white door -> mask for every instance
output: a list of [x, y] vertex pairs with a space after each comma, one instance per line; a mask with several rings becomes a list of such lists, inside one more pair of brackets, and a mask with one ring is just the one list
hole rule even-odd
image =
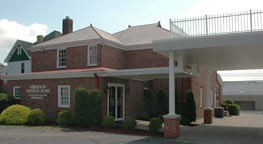
[[125, 86], [122, 84], [108, 84], [108, 115], [114, 116], [116, 121], [125, 119], [124, 118], [124, 107], [125, 89], [124, 90]]

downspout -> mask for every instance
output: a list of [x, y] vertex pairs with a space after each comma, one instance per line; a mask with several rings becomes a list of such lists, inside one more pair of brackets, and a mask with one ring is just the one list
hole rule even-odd
[[97, 74], [98, 73], [94, 73], [94, 75], [96, 79], [96, 89], [100, 89], [100, 80]]

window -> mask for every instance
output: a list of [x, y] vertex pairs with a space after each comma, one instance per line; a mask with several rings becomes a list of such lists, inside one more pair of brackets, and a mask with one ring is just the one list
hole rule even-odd
[[16, 99], [20, 99], [21, 97], [21, 87], [20, 86], [17, 86], [13, 87], [13, 95]]
[[202, 103], [203, 99], [203, 95], [202, 88], [200, 88], [200, 108], [204, 107], [203, 106], [203, 101]]
[[88, 66], [96, 66], [97, 64], [97, 46], [89, 46], [88, 51]]
[[25, 63], [21, 63], [21, 73], [24, 73], [25, 71]]
[[61, 85], [63, 86], [58, 86], [58, 107], [63, 108], [69, 108], [70, 106], [70, 86], [66, 85]]
[[22, 53], [22, 49], [20, 45], [18, 45], [17, 51], [17, 55], [21, 55]]
[[66, 49], [61, 49], [57, 51], [57, 66], [58, 68], [62, 68], [66, 67]]

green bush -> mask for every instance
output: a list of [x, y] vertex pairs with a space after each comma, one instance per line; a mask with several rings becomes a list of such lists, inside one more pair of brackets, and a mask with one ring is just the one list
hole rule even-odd
[[182, 116], [181, 115], [180, 124], [183, 125], [188, 125], [192, 122], [189, 120], [189, 118]]
[[112, 116], [108, 116], [104, 118], [102, 122], [102, 127], [110, 127], [110, 128], [114, 126], [115, 122], [115, 118]]
[[143, 112], [144, 113], [140, 113], [139, 118], [141, 120], [149, 121], [150, 119], [149, 115], [147, 113]]
[[28, 118], [28, 124], [31, 125], [44, 125], [45, 123], [45, 117], [43, 111], [40, 109], [34, 109], [29, 113]]
[[128, 130], [136, 129], [137, 122], [136, 122], [134, 118], [130, 117], [126, 117], [124, 120], [123, 125], [125, 129], [130, 129]]
[[223, 103], [227, 104], [225, 105], [234, 104], [234, 101], [233, 100], [229, 98], [225, 98], [223, 101]]
[[180, 114], [181, 112], [181, 107], [180, 98], [178, 94], [178, 90], [176, 88], [175, 93], [175, 112], [176, 114]]
[[31, 111], [30, 108], [26, 107], [27, 106], [17, 105], [14, 105], [10, 106], [3, 111], [0, 116], [0, 122], [4, 124], [11, 125], [22, 125], [27, 123], [28, 121], [28, 116]]
[[149, 127], [149, 132], [155, 133], [159, 131], [161, 129], [162, 125], [162, 120], [159, 118], [152, 118], [148, 127]]
[[192, 124], [190, 123], [196, 121], [196, 106], [193, 94], [191, 90], [189, 90], [185, 92], [185, 94], [183, 104], [183, 113], [181, 115], [183, 120], [186, 125]]
[[72, 122], [72, 118], [70, 110], [62, 110], [64, 111], [60, 111], [58, 114], [57, 121], [57, 123], [61, 126], [65, 125], [66, 126], [71, 124]]
[[1, 93], [0, 94], [0, 113], [5, 109], [11, 105], [15, 104], [15, 99], [11, 94]]
[[159, 90], [158, 91], [156, 97], [156, 106], [155, 104], [156, 108], [156, 112], [155, 116], [163, 115], [168, 113], [168, 105], [164, 91], [161, 89]]
[[232, 115], [239, 115], [240, 113], [240, 106], [236, 104], [229, 104], [228, 106], [229, 114]]
[[74, 114], [74, 124], [78, 125], [76, 126], [87, 127], [91, 127], [96, 125], [99, 124], [101, 113], [101, 109], [100, 111], [101, 104], [100, 95], [98, 90], [89, 90], [85, 88], [77, 88], [76, 91], [75, 101]]
[[143, 102], [144, 112], [148, 114], [150, 116], [148, 117], [153, 117], [155, 115], [154, 106], [154, 98], [153, 93], [151, 89], [145, 89], [144, 92], [144, 98]]

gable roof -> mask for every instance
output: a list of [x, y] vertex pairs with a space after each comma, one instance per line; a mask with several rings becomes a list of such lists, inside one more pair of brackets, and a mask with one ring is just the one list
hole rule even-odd
[[62, 35], [61, 32], [60, 32], [56, 30], [54, 30], [54, 31], [46, 35], [43, 39], [44, 42], [50, 40], [61, 36]]
[[73, 32], [51, 40], [41, 43], [32, 47], [32, 48], [37, 47], [42, 47], [64, 43], [80, 42], [90, 40], [100, 39], [104, 39], [117, 43], [121, 43], [118, 39], [114, 38], [111, 34], [104, 31], [100, 29], [96, 28], [91, 25], [90, 26]]
[[129, 26], [129, 28], [125, 30], [118, 32], [114, 34], [113, 35], [123, 43], [127, 45], [136, 45], [145, 44], [149, 44], [153, 42], [153, 40], [168, 39], [170, 38], [170, 31], [165, 29], [161, 27], [160, 23], [156, 23], [152, 24], [143, 25], [133, 26]]
[[22, 49], [25, 53], [29, 60], [30, 58], [31, 60], [31, 56], [32, 54], [30, 49], [29, 48], [34, 44], [26, 41], [21, 40], [17, 40], [10, 51], [9, 52], [5, 60], [3, 61], [7, 63], [12, 57], [18, 46], [19, 45], [20, 45]]

